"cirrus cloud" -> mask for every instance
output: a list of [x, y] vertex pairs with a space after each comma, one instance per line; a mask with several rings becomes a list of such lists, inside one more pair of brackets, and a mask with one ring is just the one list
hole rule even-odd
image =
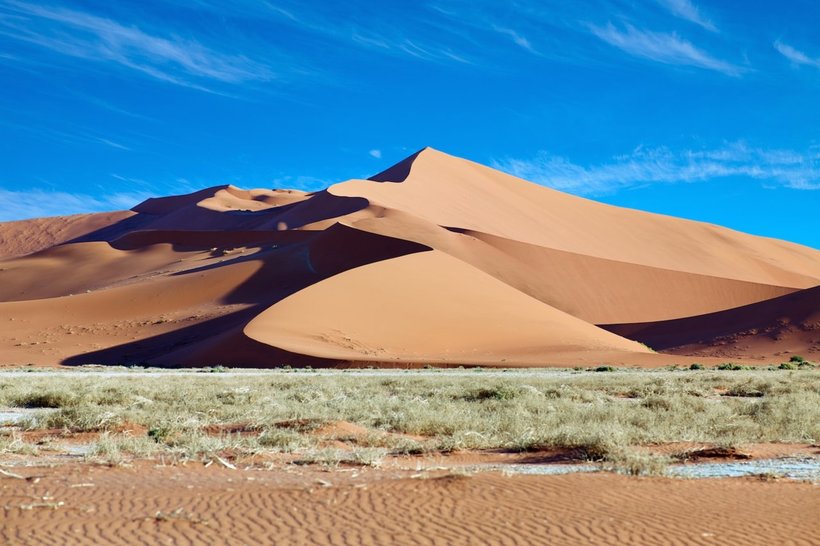
[[667, 33], [642, 30], [628, 24], [622, 30], [610, 23], [604, 26], [590, 26], [590, 32], [601, 40], [631, 55], [648, 59], [665, 64], [674, 65], [692, 66], [698, 68], [720, 72], [732, 76], [737, 76], [744, 72], [743, 68], [717, 58], [681, 37], [676, 33]]
[[675, 152], [666, 147], [650, 148], [639, 147], [629, 154], [613, 157], [610, 161], [586, 166], [575, 163], [564, 157], [542, 152], [532, 159], [506, 159], [495, 161], [492, 166], [515, 176], [560, 190], [583, 195], [600, 195], [631, 187], [654, 183], [696, 182], [728, 177], [745, 177], [794, 189], [809, 190], [820, 190], [820, 153], [816, 151], [804, 153], [788, 150], [772, 150], [750, 147], [741, 141], [711, 150], [684, 150]]

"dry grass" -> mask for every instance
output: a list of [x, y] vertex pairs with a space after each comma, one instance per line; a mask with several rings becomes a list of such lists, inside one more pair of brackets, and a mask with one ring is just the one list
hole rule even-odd
[[[56, 429], [104, 432], [93, 449], [94, 455], [115, 463], [127, 457], [148, 457], [163, 453], [185, 458], [206, 458], [218, 453], [245, 454], [292, 451], [307, 462], [376, 464], [383, 454], [497, 448], [527, 451], [540, 448], [573, 448], [590, 460], [604, 460], [630, 472], [653, 472], [666, 462], [631, 448], [648, 444], [686, 441], [728, 445], [758, 442], [814, 442], [820, 439], [820, 371], [798, 370], [568, 372], [558, 374], [520, 373], [498, 374], [466, 373], [455, 376], [431, 372], [365, 376], [354, 373], [314, 374], [307, 372], [248, 375], [191, 373], [180, 377], [138, 373], [121, 377], [103, 377], [90, 373], [67, 377], [37, 373], [26, 377], [0, 377], [0, 407], [54, 408], [23, 423], [26, 429]], [[348, 421], [372, 431], [364, 437], [334, 438], [350, 445], [350, 450], [329, 451], [317, 428], [334, 421]], [[18, 438], [0, 437], [0, 451], [26, 450]], [[116, 432], [127, 424], [144, 426], [149, 433], [140, 437]]]

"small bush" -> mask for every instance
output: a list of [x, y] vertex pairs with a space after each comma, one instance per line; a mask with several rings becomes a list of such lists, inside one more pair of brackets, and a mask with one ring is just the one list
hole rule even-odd
[[614, 372], [615, 368], [611, 366], [600, 366], [595, 368], [591, 371], [598, 372]]
[[792, 357], [791, 355], [789, 362], [796, 363], [801, 363], [805, 362], [805, 361], [804, 357], [797, 355], [793, 355]]
[[40, 393], [29, 393], [16, 398], [12, 403], [13, 406], [27, 408], [61, 408], [71, 405], [74, 401], [72, 396], [68, 392], [54, 391], [48, 391]]
[[735, 385], [728, 389], [724, 396], [733, 397], [755, 398], [762, 397], [765, 395], [764, 391], [753, 386], [747, 385]]
[[790, 362], [786, 363], [781, 363], [777, 368], [777, 369], [784, 370], [793, 370], [798, 369], [796, 365]]
[[120, 424], [120, 419], [115, 413], [103, 411], [101, 408], [86, 406], [82, 407], [65, 407], [56, 412], [37, 417], [35, 421], [36, 428], [55, 428], [69, 430], [75, 432], [89, 432], [110, 430]]
[[605, 460], [605, 468], [616, 472], [634, 476], [649, 475], [664, 475], [668, 466], [672, 461], [669, 456], [654, 454], [633, 449], [620, 449], [614, 450], [608, 454]]
[[166, 443], [179, 431], [167, 426], [157, 426], [150, 428], [147, 432], [147, 437], [157, 443]]
[[697, 363], [696, 363], [694, 363], [690, 365], [689, 369], [692, 370], [702, 370], [706, 368], [701, 364]]
[[257, 441], [260, 446], [286, 452], [291, 452], [304, 447], [310, 444], [310, 438], [302, 434], [298, 430], [275, 428], [271, 428], [266, 430], [259, 436]]
[[479, 388], [460, 397], [462, 400], [474, 402], [476, 401], [495, 400], [511, 400], [517, 397], [520, 393], [519, 389], [504, 385], [487, 388]]
[[653, 410], [659, 410], [668, 411], [673, 409], [673, 402], [669, 396], [650, 396], [646, 398], [641, 402], [641, 406]]
[[743, 366], [733, 363], [722, 363], [716, 367], [717, 370], [726, 371], [726, 370], [730, 371], [734, 371], [743, 370], [744, 368]]

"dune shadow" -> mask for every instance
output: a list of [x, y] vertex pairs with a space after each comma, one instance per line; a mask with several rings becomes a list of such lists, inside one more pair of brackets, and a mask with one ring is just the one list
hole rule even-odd
[[134, 215], [67, 241], [61, 244], [103, 241], [120, 250], [130, 250], [149, 245], [167, 243], [183, 249], [195, 249], [225, 246], [241, 246], [269, 243], [300, 238], [298, 228], [311, 224], [345, 216], [359, 211], [369, 206], [368, 199], [358, 197], [336, 196], [324, 190], [310, 194], [306, 199], [261, 210], [212, 210], [198, 205], [199, 200], [211, 196], [222, 187], [216, 187], [185, 195], [150, 199], [132, 208]]
[[626, 338], [641, 342], [659, 351], [667, 350], [692, 344], [712, 345], [719, 341], [727, 342], [750, 337], [768, 338], [774, 341], [783, 331], [791, 328], [804, 329], [814, 329], [811, 317], [817, 316], [820, 309], [820, 285], [774, 298], [721, 311], [676, 319], [641, 323], [603, 324], [599, 327]]
[[244, 261], [261, 261], [260, 269], [224, 296], [217, 304], [251, 304], [247, 308], [161, 334], [64, 359], [61, 363], [68, 366], [88, 364], [119, 365], [147, 365], [168, 367], [221, 365], [244, 367], [275, 367], [285, 365], [323, 367], [339, 364], [335, 361], [295, 354], [248, 338], [243, 332], [245, 325], [261, 312], [277, 302], [316, 283], [345, 271], [376, 262], [432, 249], [421, 244], [366, 232], [339, 224], [320, 232], [314, 232], [301, 242], [288, 244], [259, 253], [174, 274], [180, 276], [199, 274]]
[[[296, 354], [258, 342], [242, 334], [242, 328], [260, 312], [264, 310], [264, 306], [256, 306], [162, 334], [96, 351], [73, 356], [62, 360], [61, 366], [79, 366], [91, 364], [118, 366], [147, 366], [169, 368], [217, 366], [222, 365], [236, 367], [279, 367], [287, 365], [294, 367], [329, 367], [335, 365], [334, 361]], [[219, 346], [214, 350], [202, 350], [198, 347], [204, 340]]]
[[400, 183], [405, 181], [409, 175], [414, 162], [417, 158], [426, 148], [423, 148], [415, 153], [396, 164], [381, 172], [368, 178], [369, 181], [396, 183]]

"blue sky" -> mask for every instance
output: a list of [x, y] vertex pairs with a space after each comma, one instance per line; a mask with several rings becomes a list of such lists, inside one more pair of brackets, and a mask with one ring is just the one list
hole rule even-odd
[[737, 229], [820, 247], [820, 1], [709, 0], [469, 1], [454, 0], [374, 2], [207, 0], [88, 2], [0, 0], [0, 220], [130, 207], [147, 196], [180, 193], [227, 182], [243, 187], [289, 187], [313, 190], [344, 179], [369, 176], [426, 145], [477, 161], [552, 187], [605, 202], [718, 223]]

